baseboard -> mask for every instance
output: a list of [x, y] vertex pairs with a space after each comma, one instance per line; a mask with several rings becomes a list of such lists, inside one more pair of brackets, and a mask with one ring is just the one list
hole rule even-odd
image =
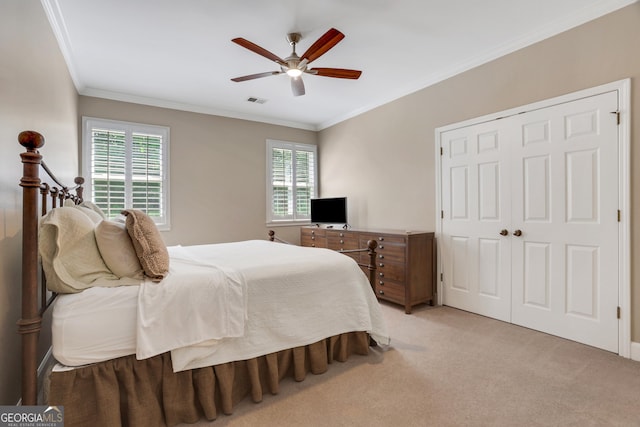
[[630, 354], [630, 358], [635, 361], [640, 361], [640, 343], [638, 342], [631, 342]]

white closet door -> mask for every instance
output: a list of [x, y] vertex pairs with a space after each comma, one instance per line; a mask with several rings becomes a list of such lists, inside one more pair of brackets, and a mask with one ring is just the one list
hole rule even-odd
[[482, 124], [452, 130], [443, 134], [441, 139], [442, 155], [442, 199], [443, 215], [442, 254], [444, 281], [444, 302], [448, 305], [509, 322], [511, 301], [510, 266], [511, 236], [499, 234], [509, 226], [510, 218], [509, 153], [509, 129], [498, 120]]
[[521, 230], [521, 236], [512, 236], [512, 323], [524, 326], [615, 352], [618, 352], [618, 321], [616, 313], [618, 304], [618, 144], [616, 116], [610, 113], [617, 110], [617, 91], [599, 95], [515, 116], [518, 138], [511, 143], [512, 171], [512, 230]]

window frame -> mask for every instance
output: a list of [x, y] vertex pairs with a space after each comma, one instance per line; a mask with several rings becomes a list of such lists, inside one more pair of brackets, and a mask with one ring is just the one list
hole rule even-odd
[[[318, 164], [317, 145], [278, 140], [267, 139], [266, 150], [266, 160], [267, 164], [266, 173], [266, 221], [268, 226], [278, 226], [310, 224], [310, 215], [303, 217], [297, 217], [295, 208], [292, 215], [285, 218], [273, 214], [273, 158], [272, 154], [274, 148], [289, 149], [293, 151], [292, 162], [292, 172], [293, 180], [291, 186], [296, 189], [296, 181], [295, 160], [295, 155], [297, 151], [313, 152], [313, 194], [312, 198], [318, 197]], [[294, 207], [297, 203], [295, 190], [292, 193], [293, 198], [292, 203]]]
[[[162, 197], [161, 208], [163, 213], [162, 217], [153, 217], [159, 230], [164, 231], [170, 230], [170, 190], [169, 167], [170, 127], [162, 126], [82, 116], [82, 173], [85, 180], [83, 185], [85, 189], [85, 196], [93, 197], [91, 164], [92, 166], [92, 130], [97, 127], [126, 133], [126, 151], [125, 160], [127, 164], [125, 176], [125, 182], [132, 183], [132, 168], [131, 142], [133, 133], [148, 133], [162, 136]], [[125, 188], [126, 199], [125, 206], [130, 209], [132, 200], [132, 188]]]

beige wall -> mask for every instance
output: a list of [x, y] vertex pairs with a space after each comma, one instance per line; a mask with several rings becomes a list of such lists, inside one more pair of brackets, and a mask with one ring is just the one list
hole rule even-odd
[[[318, 136], [315, 132], [255, 122], [180, 111], [90, 97], [80, 96], [79, 114], [86, 116], [166, 126], [170, 126], [170, 202], [171, 230], [162, 233], [167, 244], [200, 244], [266, 238], [268, 228], [266, 224], [266, 138], [315, 144]], [[277, 227], [276, 234], [294, 243], [299, 241], [298, 227]]]
[[[349, 197], [350, 221], [357, 226], [389, 226], [411, 229], [435, 230], [435, 183], [434, 130], [441, 126], [531, 103], [537, 101], [627, 78], [632, 78], [631, 156], [631, 188], [640, 188], [640, 174], [634, 171], [640, 167], [640, 152], [632, 144], [640, 129], [640, 2], [618, 11], [400, 99], [320, 132], [319, 145], [321, 195], [345, 195]], [[640, 343], [640, 272], [632, 267], [632, 340]], [[635, 261], [640, 251], [640, 229], [634, 224], [640, 213], [640, 198], [632, 193], [632, 256]]]
[[[18, 401], [20, 393], [20, 337], [17, 333], [16, 323], [20, 317], [21, 273], [22, 192], [18, 185], [22, 172], [19, 154], [23, 151], [17, 140], [18, 133], [27, 129], [39, 130], [46, 138], [45, 146], [41, 150], [48, 163], [54, 170], [67, 171], [67, 175], [62, 174], [58, 177], [65, 182], [71, 183], [78, 170], [77, 133], [77, 94], [58, 46], [39, 0], [3, 0], [0, 5], [0, 341], [2, 348], [0, 355], [0, 405], [13, 405]], [[46, 324], [43, 328], [41, 355], [51, 343]]]

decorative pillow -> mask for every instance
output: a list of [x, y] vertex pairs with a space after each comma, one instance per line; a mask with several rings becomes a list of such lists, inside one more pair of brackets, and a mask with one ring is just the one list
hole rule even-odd
[[153, 220], [146, 214], [140, 210], [128, 209], [121, 212], [126, 216], [126, 228], [131, 239], [137, 255], [146, 276], [150, 277], [155, 282], [159, 282], [165, 277], [169, 270], [169, 255], [165, 244]]
[[94, 230], [95, 225], [87, 215], [74, 207], [60, 207], [52, 210], [40, 220], [39, 249], [47, 282], [47, 287], [52, 291], [60, 293], [76, 293], [93, 286], [101, 286], [108, 287], [126, 285], [137, 285], [141, 281], [132, 279], [119, 279], [108, 268], [102, 258], [97, 246]]
[[118, 277], [127, 277], [139, 279], [143, 279], [144, 273], [136, 253], [132, 242], [124, 223], [106, 220], [102, 220], [95, 228], [95, 235], [99, 251], [107, 267]]

